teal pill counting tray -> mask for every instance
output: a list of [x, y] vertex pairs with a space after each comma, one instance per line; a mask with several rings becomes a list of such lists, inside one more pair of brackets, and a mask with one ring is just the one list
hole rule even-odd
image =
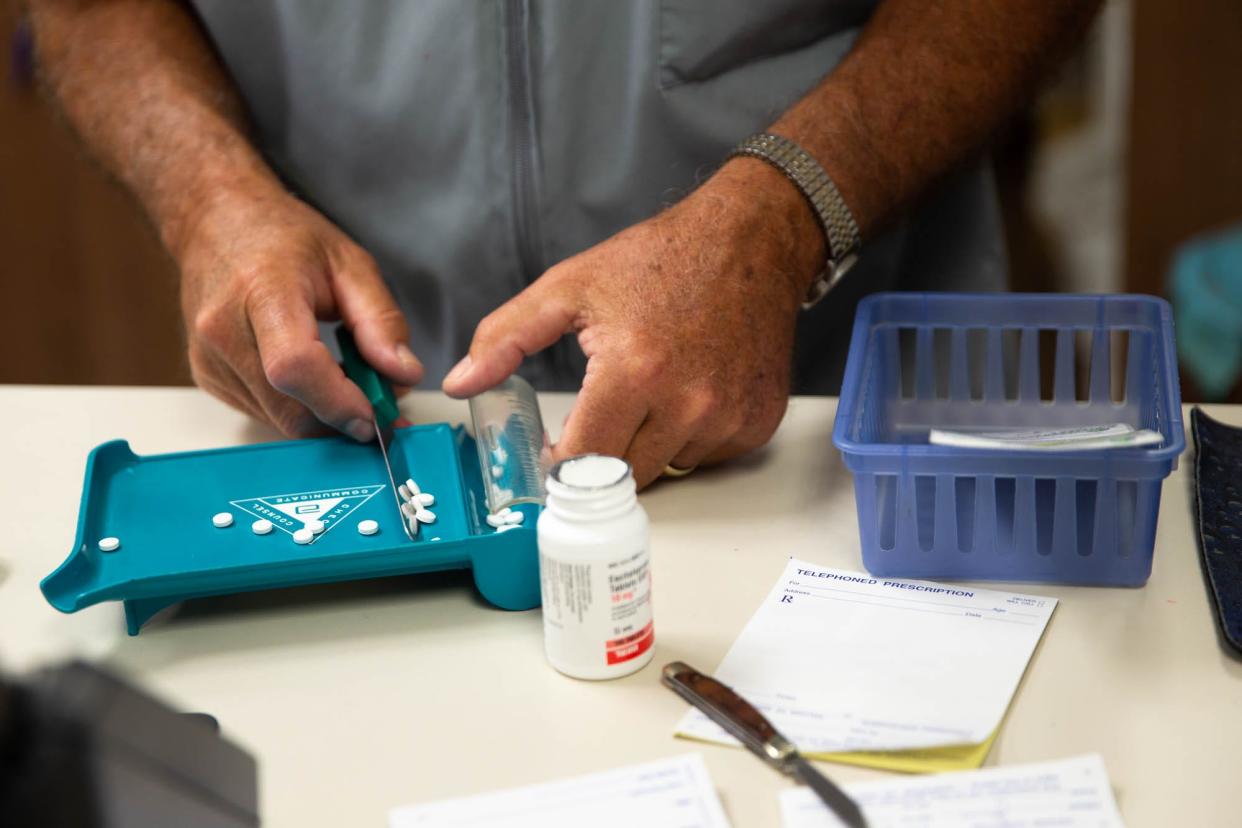
[[[464, 568], [471, 568], [477, 589], [488, 602], [508, 610], [525, 610], [540, 605], [535, 524], [543, 501], [544, 434], [533, 389], [516, 377], [470, 402], [474, 432], [444, 423], [396, 428], [390, 452], [398, 452], [421, 490], [434, 496], [435, 521], [421, 526], [413, 541], [407, 536], [382, 455], [375, 442], [360, 444], [342, 436], [141, 457], [123, 439], [101, 444], [89, 456], [74, 548], [67, 559], [40, 584], [51, 605], [67, 614], [106, 600], [123, 600], [129, 634], [134, 635], [156, 612], [185, 599], [290, 586]], [[486, 522], [489, 515], [507, 508], [524, 516], [512, 530], [498, 531]], [[324, 526], [309, 544], [295, 543], [293, 532], [318, 525]], [[360, 521], [376, 520], [380, 530], [368, 536], [358, 530]], [[231, 526], [217, 528], [212, 517], [221, 511], [232, 516]], [[274, 526], [268, 534], [256, 534], [251, 525], [262, 518]], [[116, 537], [119, 547], [103, 552], [98, 541]]]

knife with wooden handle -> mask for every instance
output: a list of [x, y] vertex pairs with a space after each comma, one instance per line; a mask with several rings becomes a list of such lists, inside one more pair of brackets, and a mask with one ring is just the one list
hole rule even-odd
[[798, 753], [796, 746], [779, 733], [761, 712], [725, 684], [696, 670], [683, 662], [672, 662], [662, 669], [662, 682], [726, 731], [773, 768], [808, 785], [840, 820], [852, 828], [866, 828], [866, 820], [856, 803]]

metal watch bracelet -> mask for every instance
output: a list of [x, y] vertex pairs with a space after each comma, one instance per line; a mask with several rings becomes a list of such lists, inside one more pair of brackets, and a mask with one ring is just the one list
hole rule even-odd
[[856, 222], [840, 193], [820, 164], [797, 144], [785, 137], [768, 133], [760, 133], [751, 136], [731, 151], [728, 158], [743, 156], [761, 159], [777, 169], [793, 182], [810, 204], [824, 230], [828, 245], [828, 258], [824, 270], [811, 286], [802, 304], [803, 309], [809, 309], [819, 302], [856, 262], [861, 240]]

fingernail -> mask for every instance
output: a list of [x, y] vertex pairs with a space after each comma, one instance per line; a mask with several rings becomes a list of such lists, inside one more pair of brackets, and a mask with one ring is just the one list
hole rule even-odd
[[445, 378], [444, 383], [454, 383], [462, 380], [468, 375], [472, 367], [472, 362], [471, 358], [468, 354], [453, 368]]
[[362, 419], [353, 419], [346, 424], [345, 429], [347, 434], [360, 442], [368, 442], [374, 435], [374, 427], [370, 421]]
[[399, 343], [396, 347], [396, 353], [398, 360], [401, 364], [402, 368], [408, 371], [412, 371], [421, 370], [421, 363], [415, 356], [409, 347], [404, 343]]

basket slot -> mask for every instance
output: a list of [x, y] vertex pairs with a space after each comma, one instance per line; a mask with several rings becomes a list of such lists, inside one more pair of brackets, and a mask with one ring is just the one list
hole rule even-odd
[[952, 328], [950, 332], [949, 381], [949, 398], [956, 401], [965, 401], [971, 399], [971, 395], [967, 341], [967, 331], [963, 328]]
[[1018, 399], [1022, 402], [1038, 402], [1040, 398], [1040, 385], [1038, 329], [1032, 328], [1022, 328], [1020, 336], [1018, 390]]
[[[1160, 385], [1156, 372], [1155, 350], [1152, 336], [1144, 332], [1130, 331], [1127, 355], [1124, 400], [1127, 407], [1134, 409], [1139, 419], [1138, 427], [1160, 430], [1159, 414], [1162, 408], [1160, 397]], [[1153, 388], [1155, 404], [1144, 407], [1136, 404]]]
[[1132, 480], [1118, 480], [1116, 484], [1116, 498], [1118, 535], [1117, 540], [1117, 554], [1122, 557], [1128, 557], [1133, 551], [1135, 547], [1136, 532], [1138, 525], [1137, 482]]
[[1054, 381], [1054, 403], [1059, 404], [1072, 404], [1076, 401], [1075, 384], [1075, 330], [1068, 328], [1057, 330]]
[[934, 548], [938, 554], [954, 553], [958, 549], [957, 528], [957, 510], [955, 506], [955, 489], [953, 476], [945, 474], [935, 476], [935, 519]]
[[975, 519], [973, 537], [973, 548], [986, 550], [996, 548], [997, 542], [997, 510], [995, 488], [996, 479], [988, 475], [981, 475], [976, 479], [975, 494]]
[[1036, 548], [1036, 504], [1034, 478], [1027, 476], [1017, 477], [1014, 483], [1013, 549], [1016, 554], [1024, 558], [1034, 556]]
[[916, 377], [915, 395], [917, 399], [924, 400], [933, 399], [935, 395], [935, 355], [933, 329], [928, 327], [918, 327], [916, 335], [916, 351], [915, 355]]
[[897, 378], [897, 389], [901, 400], [910, 400], [916, 398], [916, 369], [917, 353], [916, 330], [910, 327], [893, 328], [893, 335], [896, 339], [896, 345], [895, 354], [898, 362], [897, 369], [890, 375]]
[[896, 475], [875, 475], [874, 497], [875, 501], [876, 528], [879, 541], [879, 545], [882, 550], [889, 551], [894, 550], [896, 539], [897, 507], [896, 509], [897, 479]]
[[935, 540], [937, 527], [936, 522], [937, 513], [936, 504], [937, 489], [935, 476], [927, 475], [918, 475], [914, 477], [915, 483], [914, 491], [915, 495], [916, 533], [919, 549], [925, 551], [931, 551]]
[[1040, 400], [1045, 403], [1053, 403], [1055, 399], [1054, 384], [1055, 380], [1057, 328], [1038, 328], [1039, 390]]
[[1074, 333], [1075, 353], [1075, 401], [1081, 403], [1087, 403], [1090, 399], [1090, 371], [1092, 332], [1088, 329], [1076, 329]]
[[1055, 503], [1053, 511], [1051, 548], [1047, 551], [1049, 555], [1055, 550], [1064, 554], [1075, 548], [1078, 522], [1076, 503], [1077, 481], [1071, 478], [1061, 477], [1055, 480]]
[[1117, 528], [1116, 521], [1109, 518], [1117, 514], [1116, 480], [1106, 478], [1099, 481], [1097, 488], [1097, 500], [1095, 514], [1094, 550], [1092, 554], [1107, 556], [1115, 554], [1117, 546]]
[[[877, 345], [881, 350], [881, 355], [878, 361], [881, 376], [878, 380], [874, 375], [869, 379], [872, 386], [870, 396], [874, 399], [905, 398], [903, 370], [901, 362], [902, 358], [900, 329], [888, 327], [877, 330]], [[878, 409], [879, 405], [874, 405], [871, 409]]]
[[965, 330], [966, 345], [968, 357], [968, 367], [969, 399], [978, 401], [984, 399], [984, 379], [986, 371], [986, 365], [988, 342], [988, 334], [985, 328], [971, 328]]
[[994, 401], [998, 402], [1006, 399], [1002, 329], [998, 328], [988, 328], [987, 335], [986, 362], [984, 380], [984, 399], [989, 402]]
[[1037, 478], [1034, 482], [1034, 510], [1036, 526], [1035, 553], [1041, 556], [1046, 556], [1052, 553], [1055, 528], [1055, 518], [1058, 481], [1052, 478]]
[[1109, 402], [1111, 393], [1110, 382], [1110, 338], [1107, 329], [1097, 328], [1092, 330], [1092, 352], [1090, 372], [1090, 384], [1089, 403], [1094, 404], [1105, 404]]
[[1127, 329], [1111, 330], [1109, 334], [1110, 348], [1110, 399], [1115, 404], [1121, 404], [1125, 402], [1128, 389], [1127, 384], [1127, 370], [1133, 363], [1132, 355], [1129, 350], [1135, 337], [1131, 337]]
[[956, 476], [954, 480], [954, 501], [956, 546], [958, 551], [968, 553], [973, 551], [975, 524], [975, 505], [976, 479], [972, 476]]
[[898, 516], [896, 528], [896, 544], [898, 549], [914, 550], [919, 541], [917, 528], [918, 520], [915, 485], [915, 478], [907, 473], [897, 478], [897, 500]]
[[996, 552], [1001, 555], [1012, 553], [1014, 546], [1014, 520], [1016, 487], [1014, 477], [997, 477], [995, 481], [996, 535]]
[[1097, 481], [1093, 479], [1076, 481], [1075, 500], [1076, 539], [1075, 546], [1078, 555], [1085, 557], [1090, 556], [1094, 550], [1096, 505], [1097, 493]]

